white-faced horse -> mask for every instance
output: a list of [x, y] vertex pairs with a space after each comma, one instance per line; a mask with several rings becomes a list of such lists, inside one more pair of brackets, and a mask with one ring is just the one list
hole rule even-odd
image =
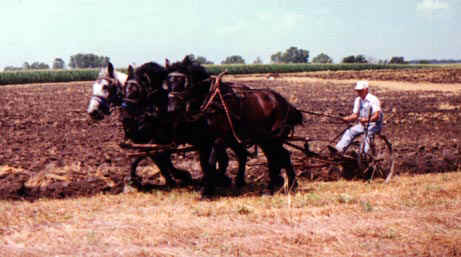
[[104, 118], [104, 115], [109, 115], [111, 106], [121, 104], [122, 99], [123, 95], [123, 86], [128, 78], [127, 74], [114, 70], [114, 66], [109, 61], [107, 68], [101, 70], [97, 78], [92, 87], [92, 92], [93, 92], [88, 105], [87, 112], [94, 120], [100, 120]]

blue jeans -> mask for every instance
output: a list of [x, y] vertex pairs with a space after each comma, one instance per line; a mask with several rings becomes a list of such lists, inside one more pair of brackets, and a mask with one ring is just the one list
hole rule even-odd
[[[338, 143], [337, 142], [336, 148], [339, 152], [343, 153], [344, 151], [351, 143], [357, 136], [359, 136], [365, 132], [365, 126], [359, 123], [351, 127], [345, 131], [342, 137]], [[370, 147], [370, 141], [373, 137], [375, 134], [380, 132], [382, 127], [381, 123], [370, 123], [368, 127], [368, 132], [364, 147], [364, 152], [367, 153]]]

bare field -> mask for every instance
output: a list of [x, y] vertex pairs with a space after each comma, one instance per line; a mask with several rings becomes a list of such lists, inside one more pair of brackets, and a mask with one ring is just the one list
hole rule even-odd
[[[127, 174], [130, 160], [118, 144], [124, 136], [118, 119], [117, 110], [102, 122], [96, 123], [90, 120], [85, 111], [91, 92], [91, 82], [42, 84], [0, 87], [0, 99], [3, 104], [0, 108], [0, 123], [1, 133], [0, 142], [3, 147], [0, 153], [0, 181], [3, 185], [0, 191], [2, 199], [35, 199], [41, 197], [64, 197], [94, 194], [100, 192], [121, 193], [124, 187], [124, 178]], [[372, 81], [370, 91], [378, 95], [383, 103], [386, 124], [383, 133], [392, 141], [397, 159], [397, 173], [430, 173], [456, 170], [461, 164], [459, 113], [461, 98], [458, 84], [413, 83], [397, 80], [403, 77], [397, 73], [394, 81]], [[333, 115], [345, 115], [351, 112], [354, 95], [352, 80], [342, 80], [342, 75], [337, 78], [323, 79], [309, 73], [283, 74], [273, 80], [268, 80], [265, 75], [247, 76], [229, 76], [225, 79], [252, 86], [273, 88], [281, 93], [300, 109]], [[297, 128], [295, 135], [317, 139], [313, 146], [319, 152], [344, 129], [345, 125], [324, 117], [305, 114], [305, 126]], [[264, 157], [249, 160], [247, 180], [260, 187], [267, 177]], [[175, 164], [191, 171], [194, 177], [201, 177], [196, 155], [192, 153], [176, 157]], [[303, 165], [305, 158], [299, 151], [290, 149], [298, 174], [315, 173], [313, 177], [319, 180], [332, 180], [322, 175], [322, 171], [308, 170]], [[145, 180], [161, 182], [156, 173], [156, 167], [149, 167]], [[232, 176], [236, 170], [236, 163], [232, 162], [229, 172]], [[430, 77], [440, 76], [444, 74], [434, 72]], [[347, 77], [358, 76], [352, 71]], [[379, 72], [375, 71], [375, 77], [382, 77]]]
[[[247, 169], [247, 187], [211, 202], [198, 201], [199, 192], [194, 188], [159, 189], [149, 193], [132, 192], [124, 183], [130, 160], [118, 146], [123, 136], [116, 112], [104, 121], [97, 123], [90, 121], [85, 112], [91, 92], [91, 82], [12, 86], [0, 87], [0, 146], [0, 197], [5, 200], [0, 201], [0, 256], [287, 256], [461, 256], [461, 230], [460, 195], [461, 137], [460, 118], [461, 95], [459, 82], [449, 83], [410, 82], [397, 79], [386, 81], [372, 79], [370, 91], [381, 98], [386, 116], [384, 133], [391, 139], [397, 158], [397, 176], [387, 185], [379, 179], [369, 183], [342, 180], [327, 182], [330, 178], [319, 171], [308, 170], [303, 166], [304, 156], [292, 148], [292, 158], [299, 175], [300, 188], [296, 194], [268, 197], [260, 195], [268, 177], [263, 156], [250, 160]], [[272, 81], [262, 76], [227, 76], [227, 80], [242, 82], [255, 87], [275, 88], [300, 109], [335, 115], [343, 115], [351, 112], [354, 95], [352, 84], [355, 78], [331, 77], [321, 78], [305, 74], [282, 75]], [[318, 151], [345, 127], [324, 117], [305, 115], [305, 125], [296, 130], [296, 135], [319, 139]], [[201, 176], [195, 153], [175, 156], [175, 165], [190, 170], [196, 179]], [[145, 181], [161, 184], [156, 168], [145, 166]], [[236, 173], [236, 163], [231, 161], [230, 176]], [[304, 174], [313, 172], [315, 181], [308, 180]], [[66, 198], [59, 201], [47, 198]]]

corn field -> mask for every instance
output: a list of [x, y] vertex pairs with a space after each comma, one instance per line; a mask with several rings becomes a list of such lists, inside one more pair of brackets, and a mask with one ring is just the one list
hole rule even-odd
[[0, 72], [0, 85], [13, 84], [41, 83], [46, 83], [78, 81], [84, 81], [95, 80], [99, 72], [99, 69], [86, 69], [84, 70], [49, 70], [27, 71]]
[[[416, 69], [430, 67], [427, 65], [404, 65], [364, 64], [252, 64], [248, 65], [244, 64], [236, 64], [232, 65], [205, 65], [208, 72], [214, 75], [226, 70], [228, 74], [243, 74], [266, 73], [279, 73], [302, 72], [325, 71], [329, 70], [333, 71], [346, 70], [368, 70], [391, 69]], [[99, 72], [99, 69], [82, 69], [80, 70], [48, 70], [26, 71], [0, 72], [0, 85], [13, 84], [42, 83], [69, 82], [70, 81], [88, 81], [95, 80]], [[121, 72], [126, 72], [126, 69], [120, 69]]]

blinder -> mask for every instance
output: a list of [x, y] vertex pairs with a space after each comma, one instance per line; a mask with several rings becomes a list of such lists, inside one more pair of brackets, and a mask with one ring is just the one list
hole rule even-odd
[[108, 115], [111, 113], [110, 108], [111, 105], [119, 105], [121, 102], [122, 98], [122, 94], [120, 82], [117, 79], [109, 77], [106, 76], [98, 79], [99, 81], [104, 80], [108, 81], [109, 85], [108, 84], [109, 97], [106, 99], [105, 97], [98, 95], [92, 95], [90, 99], [94, 99], [99, 103], [99, 107], [100, 111], [106, 115]]

